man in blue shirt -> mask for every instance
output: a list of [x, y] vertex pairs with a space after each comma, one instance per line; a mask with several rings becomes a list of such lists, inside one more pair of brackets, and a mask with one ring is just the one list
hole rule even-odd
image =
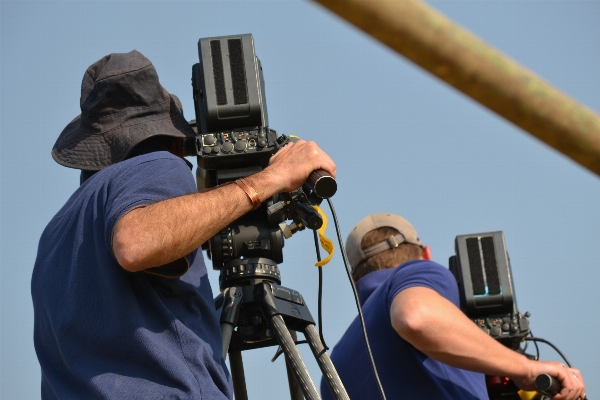
[[302, 141], [288, 145], [271, 158], [269, 167], [239, 182], [223, 185], [198, 194], [188, 161], [183, 158], [182, 140], [195, 135], [183, 115], [180, 101], [160, 85], [156, 71], [148, 59], [135, 50], [129, 53], [105, 56], [85, 70], [81, 88], [81, 113], [63, 130], [52, 151], [53, 158], [61, 165], [82, 170], [80, 186], [50, 222], [41, 236], [31, 284], [34, 313], [34, 343], [42, 371], [42, 399], [125, 399], [231, 399], [232, 393], [229, 375], [222, 357], [220, 329], [205, 265], [199, 247], [222, 229], [276, 193], [292, 191], [300, 187], [313, 170], [324, 169], [335, 177], [335, 164], [315, 143]]
[[[371, 349], [387, 399], [444, 399], [479, 400], [488, 399], [484, 374], [510, 377], [523, 390], [535, 390], [534, 381], [538, 374], [547, 373], [561, 380], [563, 391], [552, 399], [576, 399], [584, 396], [583, 378], [578, 370], [567, 368], [561, 363], [532, 361], [500, 344], [486, 334], [459, 310], [459, 293], [455, 278], [447, 268], [431, 261], [430, 249], [419, 240], [416, 230], [406, 219], [393, 214], [382, 213], [366, 216], [349, 234], [346, 244], [346, 249], [362, 307]], [[352, 400], [372, 400], [380, 396], [367, 354], [360, 323], [357, 317], [332, 351], [331, 358]], [[321, 392], [324, 399], [333, 399], [324, 379], [321, 383]]]

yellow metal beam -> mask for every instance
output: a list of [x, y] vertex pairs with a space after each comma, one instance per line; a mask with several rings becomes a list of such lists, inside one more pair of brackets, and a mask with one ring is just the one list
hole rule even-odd
[[572, 159], [596, 174], [600, 176], [600, 117], [588, 108], [578, 103], [514, 61], [426, 4], [418, 0], [314, 0], [423, 68]]

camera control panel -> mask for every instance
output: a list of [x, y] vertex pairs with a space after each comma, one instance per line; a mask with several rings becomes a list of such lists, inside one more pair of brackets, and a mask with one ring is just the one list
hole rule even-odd
[[510, 347], [514, 347], [518, 348], [519, 343], [529, 334], [529, 314], [527, 313], [523, 315], [519, 313], [509, 313], [505, 314], [495, 315], [482, 318], [475, 318], [473, 320], [482, 330], [493, 338]]
[[[196, 136], [196, 149], [199, 160], [199, 166], [204, 169], [208, 169], [235, 168], [240, 166], [240, 162], [256, 164], [266, 166], [269, 159], [276, 149], [276, 144], [277, 134], [275, 130], [263, 127], [257, 127], [257, 128], [245, 130], [235, 130], [202, 134]], [[243, 155], [243, 159], [239, 156]]]

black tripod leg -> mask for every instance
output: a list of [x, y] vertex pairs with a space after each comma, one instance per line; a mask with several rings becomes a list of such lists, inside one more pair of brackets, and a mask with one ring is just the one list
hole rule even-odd
[[222, 354], [223, 360], [227, 359], [228, 350], [231, 338], [234, 328], [235, 327], [231, 324], [226, 322], [221, 322], [220, 327], [221, 325], [222, 343]]
[[279, 343], [286, 357], [297, 381], [304, 395], [307, 400], [320, 400], [320, 397], [314, 384], [311, 379], [292, 338], [281, 315], [274, 315], [271, 319], [272, 325]]
[[318, 364], [328, 385], [336, 400], [349, 400], [349, 397], [330, 358], [323, 345], [316, 330], [314, 325], [308, 324], [304, 331], [305, 336]]
[[240, 288], [236, 287], [229, 287], [224, 290], [222, 294], [222, 304], [220, 308], [220, 323], [222, 338], [222, 356], [224, 360], [226, 360], [229, 346], [232, 334], [239, 315], [240, 307], [242, 300], [242, 292]]
[[245, 377], [241, 352], [242, 351], [230, 352], [230, 366], [232, 377], [234, 392], [235, 400], [248, 400], [247, 391], [245, 380]]
[[[286, 368], [288, 379], [290, 394], [290, 400], [303, 400], [304, 398], [303, 394], [294, 374], [289, 360], [287, 356], [285, 356]], [[290, 334], [293, 341], [296, 342], [297, 337], [296, 336], [296, 332], [292, 330], [288, 330]]]

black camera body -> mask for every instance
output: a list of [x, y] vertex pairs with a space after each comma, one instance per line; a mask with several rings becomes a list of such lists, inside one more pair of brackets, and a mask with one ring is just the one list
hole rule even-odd
[[455, 242], [456, 255], [451, 257], [449, 261], [449, 268], [457, 280], [459, 291], [462, 311], [484, 331], [492, 337], [513, 350], [518, 350], [522, 341], [530, 333], [528, 317], [520, 313], [517, 308], [510, 262], [506, 249], [503, 232], [497, 231], [457, 236]]
[[198, 189], [210, 188], [258, 172], [267, 166], [270, 158], [277, 149], [277, 133], [268, 127], [268, 121], [262, 69], [259, 59], [255, 55], [253, 38], [251, 34], [204, 38], [198, 41], [199, 63], [192, 67], [192, 83], [198, 135], [195, 142], [196, 153], [198, 157]]
[[[522, 314], [517, 309], [516, 300], [509, 257], [505, 245], [504, 235], [501, 231], [458, 235], [455, 241], [456, 255], [449, 258], [449, 268], [457, 280], [459, 289], [461, 310], [478, 326], [487, 334], [512, 350], [522, 353], [521, 344], [530, 333], [528, 313]], [[506, 377], [492, 376], [486, 376], [486, 384], [490, 400], [520, 400], [519, 389], [513, 381]]]

